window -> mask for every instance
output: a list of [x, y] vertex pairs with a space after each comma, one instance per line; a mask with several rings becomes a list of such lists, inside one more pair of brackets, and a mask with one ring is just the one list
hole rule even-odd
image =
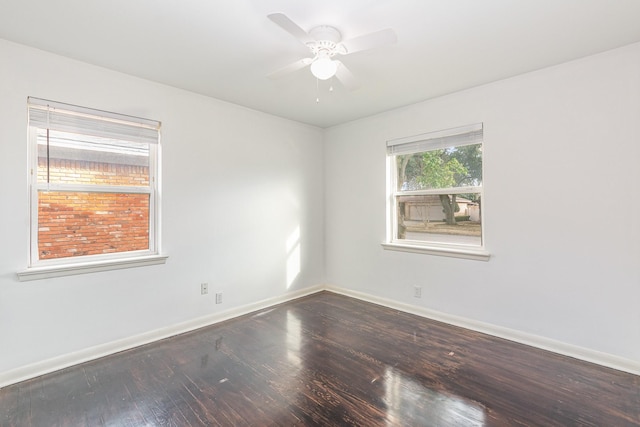
[[483, 249], [482, 205], [483, 157], [483, 124], [477, 124], [458, 128], [389, 141], [387, 145], [389, 189], [389, 225], [387, 249], [403, 248], [419, 252], [427, 252], [481, 259], [488, 258]]
[[30, 166], [31, 238], [29, 268], [148, 257], [158, 254], [158, 162], [159, 122], [29, 97], [28, 102], [29, 120]]

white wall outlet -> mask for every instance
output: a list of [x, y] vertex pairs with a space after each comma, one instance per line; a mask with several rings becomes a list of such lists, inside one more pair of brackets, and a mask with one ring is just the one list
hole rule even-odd
[[219, 292], [215, 294], [216, 300], [216, 304], [221, 304], [222, 302], [222, 294], [223, 293]]
[[208, 283], [201, 283], [201, 295], [209, 294], [208, 293]]
[[421, 298], [422, 294], [422, 287], [420, 286], [414, 286], [414, 297], [419, 298]]

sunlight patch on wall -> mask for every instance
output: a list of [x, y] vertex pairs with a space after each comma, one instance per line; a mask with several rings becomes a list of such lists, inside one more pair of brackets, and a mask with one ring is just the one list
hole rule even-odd
[[298, 226], [287, 239], [286, 244], [287, 259], [286, 276], [287, 289], [289, 289], [299, 274], [301, 269], [300, 233], [300, 227]]

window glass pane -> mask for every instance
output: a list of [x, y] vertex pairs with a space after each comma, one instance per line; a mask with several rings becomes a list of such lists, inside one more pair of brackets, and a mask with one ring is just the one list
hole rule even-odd
[[149, 144], [121, 141], [105, 138], [54, 131], [50, 131], [47, 145], [47, 129], [38, 129], [37, 134], [38, 160], [38, 183], [86, 185], [141, 186], [149, 186]]
[[397, 191], [403, 191], [478, 186], [482, 186], [482, 144], [474, 144], [464, 146], [452, 147], [396, 156]]
[[482, 242], [481, 227], [481, 200], [479, 192], [468, 194], [447, 194], [396, 196], [397, 218], [397, 239], [420, 241], [436, 243], [447, 243], [480, 246]]
[[142, 250], [149, 250], [149, 194], [129, 193], [50, 192], [38, 191], [38, 242], [39, 260]]

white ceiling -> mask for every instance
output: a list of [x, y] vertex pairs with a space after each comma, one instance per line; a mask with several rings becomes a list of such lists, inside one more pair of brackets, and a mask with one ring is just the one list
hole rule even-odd
[[[640, 41], [640, 0], [224, 0], [0, 0], [0, 37], [86, 62], [206, 95], [316, 126], [327, 127], [402, 106]], [[349, 92], [336, 82], [332, 93], [328, 92], [328, 82], [320, 82], [318, 103], [316, 81], [307, 68], [273, 81], [265, 75], [300, 58], [309, 56], [308, 49], [265, 16], [281, 11], [306, 30], [318, 25], [333, 25], [347, 39], [385, 28], [392, 28], [397, 32], [398, 44], [341, 57], [342, 61], [358, 79], [361, 88]]]

